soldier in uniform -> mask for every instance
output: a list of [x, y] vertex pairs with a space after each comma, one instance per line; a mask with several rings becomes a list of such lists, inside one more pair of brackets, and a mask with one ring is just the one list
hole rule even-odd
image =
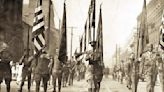
[[86, 75], [88, 75], [87, 80], [89, 85], [88, 90], [90, 92], [99, 92], [100, 86], [101, 81], [103, 76], [103, 69], [104, 67], [100, 65], [100, 61], [99, 52], [98, 54], [95, 50], [96, 44], [97, 43], [93, 41], [93, 42], [90, 43], [93, 48], [93, 50], [89, 52], [87, 56], [86, 57], [86, 61], [89, 61], [89, 64], [87, 68]]
[[138, 83], [139, 79], [139, 67], [141, 59], [142, 58], [138, 58], [138, 60], [136, 59], [135, 61], [134, 54], [132, 54], [131, 59], [131, 76], [132, 88], [132, 92], [137, 92]]
[[[95, 81], [94, 76], [94, 65], [93, 64], [95, 63], [93, 58], [93, 54], [94, 52], [92, 49], [86, 56], [86, 61], [90, 61], [87, 63], [89, 63], [87, 67], [86, 74], [87, 81], [88, 85], [88, 92], [94, 92], [95, 90], [94, 79]], [[95, 44], [96, 43], [91, 43], [89, 44], [93, 47]]]
[[157, 63], [158, 68], [158, 72], [161, 86], [162, 92], [164, 92], [164, 63], [162, 58], [158, 52], [157, 57], [157, 61], [158, 65]]
[[153, 46], [152, 43], [149, 47], [149, 52], [148, 50], [147, 55], [145, 59], [145, 65], [147, 70], [146, 71], [147, 82], [147, 86], [146, 89], [147, 87], [147, 92], [154, 92], [154, 88], [157, 76], [157, 67], [156, 58], [156, 54], [157, 53], [153, 52]]
[[126, 63], [125, 61], [125, 75], [126, 83], [126, 87], [129, 89], [131, 89], [131, 58], [129, 57], [127, 61]]
[[120, 67], [119, 71], [120, 71], [119, 77], [121, 78], [119, 79], [121, 84], [123, 83], [124, 71], [124, 62], [125, 61], [121, 60]]
[[28, 56], [26, 52], [25, 53], [21, 58], [19, 62], [20, 65], [24, 64], [22, 71], [22, 79], [20, 85], [20, 87], [18, 91], [21, 92], [22, 92], [22, 88], [24, 84], [24, 80], [25, 82], [27, 76], [28, 80], [28, 91], [30, 92], [31, 82], [31, 73], [32, 71], [31, 66], [31, 62], [28, 62]]
[[10, 83], [12, 79], [11, 68], [10, 64], [11, 58], [10, 52], [7, 50], [7, 45], [5, 46], [4, 47], [0, 52], [0, 85], [2, 83], [3, 79], [5, 80], [6, 88], [7, 88], [7, 92], [10, 92]]
[[50, 77], [50, 75], [49, 70], [50, 72], [49, 68], [50, 70], [49, 65], [50, 61], [49, 56], [46, 52], [47, 51], [42, 50], [42, 52], [39, 58], [37, 58], [39, 59], [35, 61], [34, 77], [34, 79], [36, 83], [36, 92], [39, 92], [40, 88], [40, 82], [43, 81], [44, 88], [44, 92], [47, 92], [47, 83]]

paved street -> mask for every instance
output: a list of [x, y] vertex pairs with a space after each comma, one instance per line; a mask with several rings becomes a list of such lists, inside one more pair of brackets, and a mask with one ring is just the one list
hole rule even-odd
[[[128, 90], [125, 85], [126, 84], [120, 84], [119, 82], [115, 81], [110, 78], [104, 78], [101, 85], [101, 89], [100, 92], [131, 92], [131, 90]], [[87, 92], [87, 85], [85, 80], [81, 80], [83, 81], [75, 81], [73, 86], [69, 86], [69, 87], [62, 88], [62, 92]], [[139, 82], [138, 91], [139, 92], [146, 92], [146, 82]], [[17, 87], [18, 87], [15, 81], [13, 81], [11, 85], [11, 92], [17, 92]], [[160, 87], [158, 82], [157, 85], [155, 87], [155, 92], [161, 92]], [[52, 92], [53, 88], [51, 84], [48, 88], [48, 92]], [[27, 84], [26, 82], [24, 88], [23, 92], [28, 92], [27, 89]], [[2, 84], [2, 87], [1, 92], [6, 92], [4, 86], [6, 85]], [[32, 91], [30, 92], [35, 92], [34, 89], [35, 91], [35, 87], [33, 86], [32, 86]], [[43, 92], [43, 88], [41, 86], [41, 92]]]

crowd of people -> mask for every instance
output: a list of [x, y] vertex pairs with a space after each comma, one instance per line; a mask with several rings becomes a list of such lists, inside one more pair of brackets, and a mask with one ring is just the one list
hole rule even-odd
[[44, 50], [42, 50], [38, 53], [34, 55], [29, 55], [25, 49], [24, 53], [20, 59], [19, 62], [13, 62], [12, 60], [12, 56], [9, 51], [7, 45], [4, 45], [0, 50], [0, 85], [3, 81], [4, 79], [6, 86], [6, 88], [7, 92], [11, 92], [10, 89], [10, 84], [12, 80], [12, 79], [16, 79], [16, 83], [18, 84], [18, 92], [23, 92], [24, 81], [25, 83], [26, 79], [28, 83], [27, 88], [29, 92], [30, 92], [31, 88], [31, 84], [32, 86], [34, 82], [35, 84], [36, 92], [40, 92], [40, 86], [43, 86], [44, 90], [44, 92], [47, 92], [47, 89], [48, 83], [54, 85], [54, 91], [52, 92], [56, 92], [56, 80], [58, 80], [58, 91], [60, 92], [61, 90], [61, 86], [64, 87], [73, 85], [73, 80], [76, 79], [79, 81], [85, 78], [86, 66], [82, 61], [82, 60], [77, 61], [77, 59], [70, 59], [72, 60], [65, 59], [68, 61], [64, 62], [60, 62], [58, 59], [58, 55], [51, 56]]
[[164, 92], [164, 69], [163, 54], [162, 50], [159, 50], [159, 47], [156, 47], [151, 44], [149, 44], [148, 46], [147, 44], [148, 50], [143, 53], [139, 58], [136, 58], [134, 53], [132, 52], [126, 60], [126, 61], [121, 60], [120, 64], [114, 66], [112, 75], [114, 80], [116, 80], [120, 82], [122, 84], [124, 79], [126, 83], [126, 87], [133, 92], [138, 92], [137, 89], [139, 80], [147, 82], [146, 89], [147, 92], [154, 92], [154, 88], [156, 83], [157, 83], [157, 75], [159, 75], [160, 86], [162, 91], [160, 92]]

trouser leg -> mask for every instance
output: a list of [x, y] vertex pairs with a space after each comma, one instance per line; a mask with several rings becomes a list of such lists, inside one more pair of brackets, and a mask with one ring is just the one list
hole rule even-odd
[[43, 78], [44, 91], [45, 92], [47, 92], [47, 83], [48, 81], [47, 80]]
[[62, 74], [58, 76], [58, 91], [61, 92], [61, 88], [62, 76], [63, 78]]
[[53, 76], [53, 92], [56, 92], [56, 77]]
[[31, 74], [29, 74], [28, 77], [28, 90], [30, 90], [31, 84]]
[[8, 80], [5, 80], [5, 81], [7, 92], [10, 92], [10, 82], [12, 81]]

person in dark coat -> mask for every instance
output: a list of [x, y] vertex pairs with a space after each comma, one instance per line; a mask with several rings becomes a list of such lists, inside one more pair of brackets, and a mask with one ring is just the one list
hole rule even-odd
[[4, 49], [0, 51], [0, 85], [3, 81], [4, 78], [5, 81], [7, 92], [10, 92], [10, 84], [12, 79], [12, 75], [11, 70], [10, 61], [13, 61], [11, 60], [11, 56], [10, 52], [6, 49], [8, 48], [4, 48]]

